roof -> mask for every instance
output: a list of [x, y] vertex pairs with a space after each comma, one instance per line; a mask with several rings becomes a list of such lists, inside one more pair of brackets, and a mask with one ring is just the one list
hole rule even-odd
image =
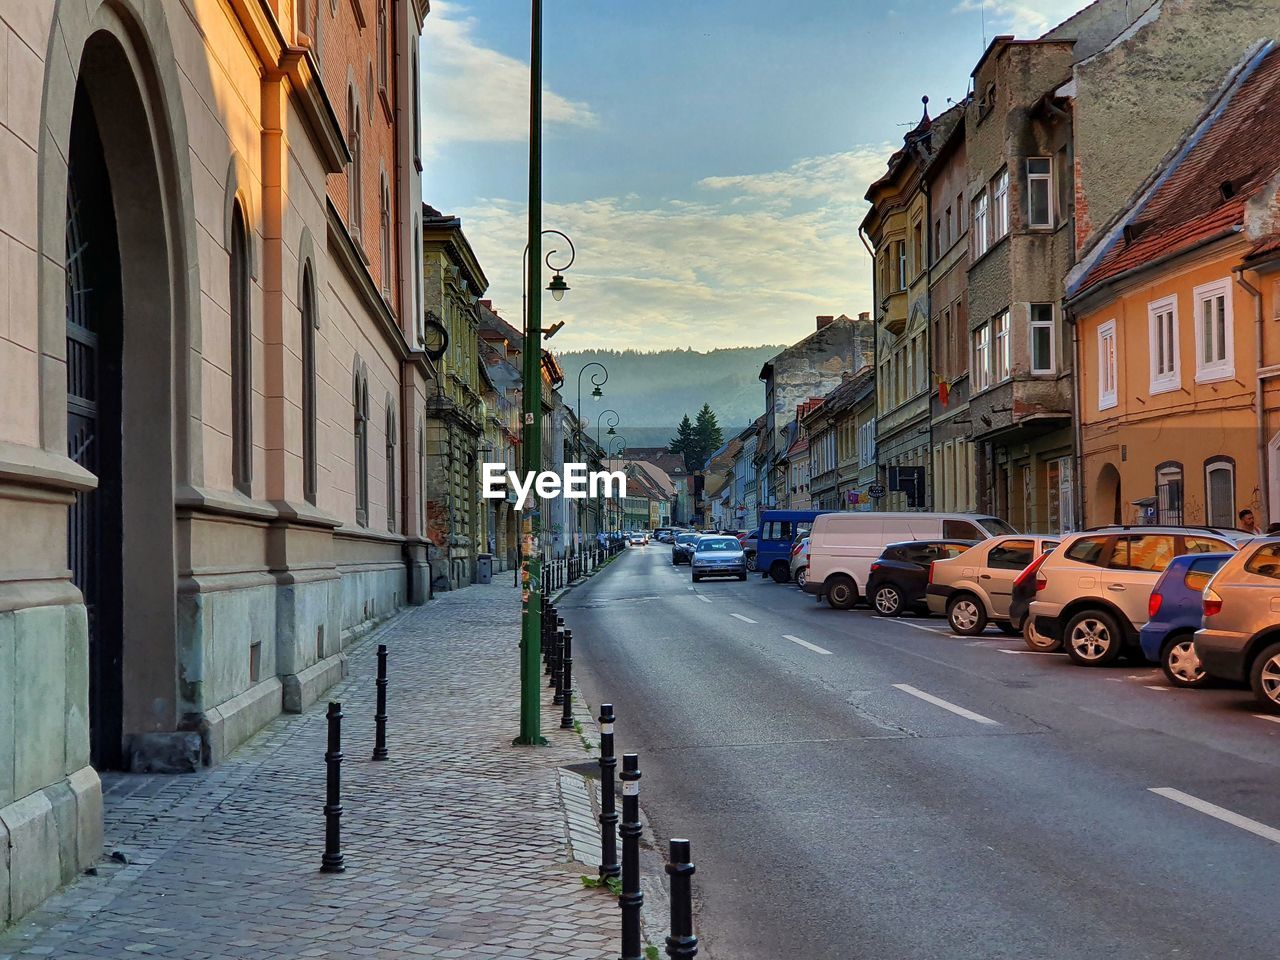
[[821, 404], [808, 411], [802, 419], [806, 420], [811, 416], [815, 418], [823, 414], [832, 416], [852, 408], [873, 389], [874, 368], [868, 364], [846, 379], [826, 395]]
[[1197, 123], [1183, 137], [1156, 174], [1084, 260], [1067, 283], [1068, 296], [1074, 298], [1124, 274], [1239, 231], [1244, 223], [1247, 205], [1280, 171], [1280, 50], [1270, 41], [1253, 50], [1233, 71], [1226, 86]]

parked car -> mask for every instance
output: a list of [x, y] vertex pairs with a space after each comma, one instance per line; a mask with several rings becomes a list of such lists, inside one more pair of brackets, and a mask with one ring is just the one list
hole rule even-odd
[[955, 513], [873, 512], [829, 512], [816, 518], [810, 533], [809, 562], [805, 592], [826, 599], [833, 608], [848, 609], [869, 595], [866, 588], [871, 566], [888, 544], [916, 540], [982, 540], [1017, 532], [1004, 521], [992, 516]]
[[757, 529], [750, 532], [737, 534], [736, 537], [739, 541], [743, 549], [746, 556], [748, 569], [753, 571], [757, 569], [757, 548], [760, 531], [758, 527]]
[[891, 544], [883, 550], [880, 557], [870, 565], [866, 588], [867, 595], [874, 610], [882, 616], [898, 616], [912, 608], [927, 612], [925, 600], [929, 571], [934, 562], [960, 557], [980, 541], [973, 540], [913, 541]]
[[1243, 533], [1206, 527], [1118, 526], [1070, 535], [1035, 571], [1037, 593], [1030, 610], [1040, 634], [1062, 641], [1068, 655], [1079, 665], [1100, 666], [1112, 663], [1125, 653], [1140, 653], [1139, 630], [1147, 622], [1149, 597], [1158, 579], [1175, 556], [1198, 553], [1234, 552]]
[[694, 546], [701, 535], [696, 533], [680, 533], [676, 538], [672, 548], [672, 564], [676, 565], [689, 562], [692, 555]]
[[1202, 595], [1202, 626], [1194, 635], [1195, 652], [1208, 676], [1234, 681], [1248, 681], [1259, 704], [1271, 712], [1280, 712], [1280, 538], [1268, 537], [1250, 541], [1224, 563], [1210, 581]]
[[776, 583], [786, 583], [790, 578], [789, 561], [791, 550], [797, 540], [807, 535], [816, 516], [833, 511], [799, 510], [770, 510], [763, 513], [756, 550], [756, 568], [762, 575], [771, 577]]
[[707, 576], [735, 576], [742, 581], [747, 579], [747, 571], [745, 553], [736, 537], [725, 536], [705, 535], [697, 539], [690, 561], [692, 582], [697, 582]]
[[1021, 624], [1013, 626], [1010, 611], [1014, 581], [1033, 559], [1058, 545], [1060, 538], [1031, 535], [1013, 535], [994, 538], [983, 542], [960, 556], [939, 560], [931, 566], [925, 600], [931, 613], [946, 615], [953, 633], [976, 636], [984, 631], [989, 622], [995, 623], [1002, 631], [1012, 635], [1020, 632]]
[[660, 527], [654, 532], [653, 539], [662, 543], [669, 543], [673, 541], [675, 533], [674, 529], [669, 527]]
[[807, 579], [809, 547], [810, 538], [804, 535], [792, 548], [790, 559], [790, 579], [802, 590]]
[[1009, 613], [1011, 626], [1021, 631], [1025, 643], [1030, 650], [1037, 652], [1048, 652], [1061, 649], [1061, 640], [1041, 634], [1035, 624], [1035, 618], [1029, 615], [1030, 604], [1035, 599], [1036, 589], [1035, 572], [1052, 551], [1038, 555], [1015, 579], [1012, 587]]
[[1176, 687], [1201, 687], [1211, 680], [1204, 670], [1194, 649], [1194, 633], [1200, 628], [1202, 620], [1202, 593], [1213, 575], [1233, 555], [1229, 553], [1192, 554], [1175, 557], [1157, 581], [1150, 595], [1147, 621], [1138, 632], [1140, 645], [1145, 658], [1159, 664], [1169, 682]]

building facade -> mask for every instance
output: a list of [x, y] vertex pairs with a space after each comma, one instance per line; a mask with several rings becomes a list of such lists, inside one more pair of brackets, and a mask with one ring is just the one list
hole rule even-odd
[[33, 0], [9, 7], [0, 26], [0, 43], [23, 54], [7, 60], [8, 98], [0, 112], [0, 155], [7, 195], [0, 226], [8, 264], [0, 352], [0, 513], [9, 548], [0, 562], [0, 717], [13, 734], [0, 749], [0, 925], [22, 915], [101, 854], [100, 770], [182, 771], [217, 762], [282, 710], [301, 710], [344, 674], [344, 646], [398, 606], [424, 596], [423, 552], [412, 448], [431, 364], [420, 343], [421, 289], [412, 240], [417, 213], [416, 53], [426, 2], [371, 3], [367, 25], [352, 4], [59, 3]]

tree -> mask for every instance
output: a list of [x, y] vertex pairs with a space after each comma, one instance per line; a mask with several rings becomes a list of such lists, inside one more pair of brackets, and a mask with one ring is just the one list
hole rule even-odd
[[689, 462], [689, 454], [693, 447], [695, 440], [695, 427], [686, 413], [678, 426], [677, 435], [670, 440], [668, 448], [670, 452], [679, 454], [684, 457], [687, 469]]
[[723, 444], [723, 437], [715, 414], [708, 403], [704, 403], [697, 415], [693, 430], [693, 442], [694, 463], [689, 465], [686, 455], [686, 465], [688, 469], [700, 469], [704, 466], [706, 458]]

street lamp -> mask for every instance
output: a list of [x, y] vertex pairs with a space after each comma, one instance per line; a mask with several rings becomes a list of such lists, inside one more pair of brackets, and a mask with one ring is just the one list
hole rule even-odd
[[[583, 374], [592, 367], [599, 368], [598, 372], [593, 372], [590, 377], [593, 387], [591, 395], [596, 402], [603, 396], [601, 388], [608, 380], [608, 369], [599, 361], [593, 361], [584, 365], [579, 371], [577, 379], [577, 405], [575, 410], [577, 461], [583, 463], [582, 446], [583, 413], [582, 398]], [[579, 508], [576, 512], [577, 520], [577, 534], [578, 548], [580, 549], [585, 540], [582, 512]]]
[[[604, 452], [606, 447], [601, 443], [601, 422], [608, 418], [609, 426], [606, 436], [611, 438], [609, 442], [614, 438], [618, 436], [614, 428], [620, 423], [620, 416], [617, 411], [610, 408], [599, 413], [597, 417], [596, 436], [597, 447]], [[608, 528], [609, 516], [608, 502], [606, 500], [604, 514], [604, 526]]]
[[[610, 431], [612, 438], [609, 443], [611, 458], [620, 458], [625, 453], [627, 444], [625, 438], [620, 434], [615, 433], [611, 424]], [[618, 519], [617, 526], [621, 530], [624, 511], [621, 495], [618, 499], [617, 509]]]

